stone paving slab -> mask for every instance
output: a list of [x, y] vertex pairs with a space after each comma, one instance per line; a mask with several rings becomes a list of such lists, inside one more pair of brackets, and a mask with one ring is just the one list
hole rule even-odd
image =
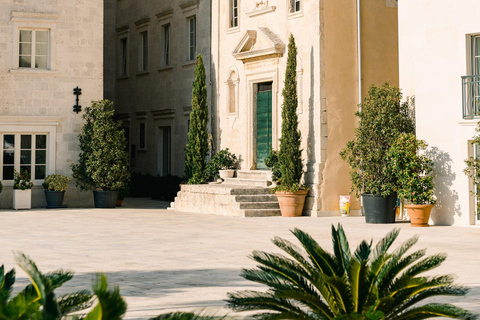
[[[0, 262], [8, 269], [15, 267], [13, 251], [21, 251], [29, 255], [37, 264], [41, 271], [46, 272], [61, 268], [74, 270], [77, 275], [58, 293], [90, 288], [96, 273], [103, 272], [107, 275], [110, 283], [118, 285], [129, 306], [126, 319], [147, 319], [164, 312], [180, 310], [186, 311], [203, 309], [224, 312], [226, 293], [237, 290], [263, 288], [241, 278], [239, 274], [242, 267], [253, 267], [254, 263], [247, 257], [254, 249], [277, 251], [270, 239], [277, 235], [295, 241], [289, 230], [297, 227], [311, 234], [322, 246], [331, 251], [330, 229], [332, 224], [342, 223], [353, 248], [363, 239], [372, 239], [376, 242], [395, 226], [401, 230], [397, 245], [416, 234], [420, 235], [420, 240], [414, 249], [426, 248], [429, 255], [439, 252], [448, 252], [448, 258], [440, 268], [434, 270], [432, 274], [454, 273], [458, 276], [457, 282], [473, 288], [466, 298], [447, 298], [459, 305], [480, 313], [480, 227], [453, 227], [434, 226], [427, 228], [413, 228], [407, 223], [397, 223], [393, 225], [366, 225], [363, 217], [293, 218], [272, 217], [260, 218], [242, 218], [179, 212], [165, 209], [169, 203], [142, 199], [126, 199], [123, 207], [112, 209], [63, 209], [55, 210], [39, 209], [23, 211], [0, 210]], [[19, 287], [29, 283], [24, 274], [17, 267]]]

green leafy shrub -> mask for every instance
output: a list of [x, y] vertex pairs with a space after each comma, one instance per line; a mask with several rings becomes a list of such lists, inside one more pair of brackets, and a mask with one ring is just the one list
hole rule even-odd
[[46, 176], [42, 185], [44, 189], [44, 190], [51, 191], [65, 191], [67, 190], [70, 179], [69, 177], [58, 174], [54, 174]]
[[215, 178], [219, 178], [219, 170], [236, 169], [238, 165], [238, 160], [235, 154], [231, 153], [228, 148], [221, 150], [213, 156], [210, 162], [206, 165], [205, 175], [207, 179]]
[[298, 104], [296, 75], [297, 57], [297, 50], [293, 35], [290, 35], [288, 50], [287, 64], [285, 76], [284, 87], [282, 94], [284, 101], [282, 107], [282, 126], [280, 142], [280, 148], [278, 156], [279, 162], [279, 167], [281, 174], [281, 180], [278, 186], [272, 189], [272, 192], [282, 191], [285, 192], [295, 192], [299, 190], [308, 190], [308, 188], [300, 183], [303, 174], [302, 151], [300, 148], [301, 140], [301, 134], [298, 128], [298, 121], [297, 110]]
[[270, 149], [270, 151], [268, 155], [264, 160], [266, 167], [272, 171], [272, 180], [275, 181], [279, 181], [281, 177], [281, 172], [279, 166], [279, 161], [278, 156], [279, 152], [276, 150]]
[[426, 150], [427, 144], [422, 140], [417, 140], [415, 136], [411, 133], [405, 133], [400, 135], [390, 148], [388, 154], [392, 162], [392, 171], [398, 182], [399, 189], [397, 190], [397, 194], [400, 199], [404, 199], [408, 202], [414, 204], [435, 204], [435, 199], [433, 193], [434, 188], [433, 171], [434, 162], [425, 155], [418, 154]]
[[120, 121], [113, 120], [114, 110], [113, 103], [107, 100], [93, 101], [91, 106], [86, 107], [83, 117], [85, 123], [79, 136], [81, 152], [79, 156], [78, 164], [72, 164], [73, 177], [76, 179], [76, 185], [83, 190], [120, 190], [126, 186], [130, 178], [130, 174], [128, 170], [129, 162], [129, 155], [126, 149], [126, 139]]
[[[477, 212], [480, 212], [480, 158], [472, 156], [465, 160], [466, 167], [463, 172], [471, 179], [474, 186], [476, 187], [471, 193], [475, 196]], [[472, 146], [476, 149], [476, 146], [480, 146], [480, 121], [476, 128], [476, 133], [471, 142]]]
[[33, 188], [34, 184], [31, 181], [31, 177], [30, 173], [26, 170], [24, 169], [19, 172], [14, 169], [14, 184], [13, 188], [16, 189], [23, 190], [27, 190]]
[[332, 319], [336, 320], [359, 319], [375, 319], [402, 320], [425, 319], [435, 317], [446, 317], [460, 319], [476, 319], [477, 315], [450, 304], [438, 303], [427, 299], [442, 296], [464, 296], [468, 290], [464, 287], [453, 285], [453, 275], [433, 276], [421, 275], [439, 266], [446, 258], [446, 254], [438, 254], [425, 258], [425, 250], [419, 250], [409, 254], [406, 253], [418, 240], [418, 236], [409, 239], [391, 253], [387, 252], [399, 234], [399, 229], [395, 229], [389, 233], [372, 248], [372, 242], [362, 241], [352, 254], [344, 230], [339, 223], [337, 230], [332, 226], [333, 253], [326, 252], [309, 234], [297, 229], [292, 232], [300, 242], [303, 249], [284, 239], [276, 237], [272, 240], [274, 244], [289, 255], [256, 251], [251, 256], [259, 265], [254, 269], [242, 269], [242, 277], [269, 287], [268, 292], [246, 291], [230, 293], [228, 301], [230, 307], [237, 311], [266, 311], [253, 316], [257, 319]]
[[188, 135], [188, 141], [185, 150], [185, 176], [189, 184], [199, 184], [204, 182], [205, 178], [206, 159], [208, 152], [208, 135], [207, 126], [209, 118], [208, 115], [207, 96], [206, 75], [202, 56], [198, 54], [197, 58], [195, 72], [195, 79], [193, 83], [192, 100], [192, 110], [190, 114], [190, 119]]
[[390, 147], [401, 133], [414, 133], [414, 123], [411, 117], [408, 102], [401, 103], [402, 95], [399, 88], [391, 86], [388, 82], [378, 87], [373, 85], [369, 88], [369, 92], [361, 104], [361, 111], [354, 113], [359, 119], [359, 124], [354, 133], [354, 137], [340, 153], [342, 159], [348, 163], [351, 169], [350, 176], [352, 184], [351, 190], [358, 198], [360, 193], [371, 194], [378, 196], [386, 197], [394, 193], [398, 187], [398, 182], [395, 176], [391, 171], [390, 161], [388, 154]]

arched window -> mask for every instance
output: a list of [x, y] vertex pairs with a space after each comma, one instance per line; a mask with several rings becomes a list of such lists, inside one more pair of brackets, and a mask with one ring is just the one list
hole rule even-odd
[[238, 110], [238, 89], [239, 79], [238, 72], [235, 68], [231, 68], [229, 71], [229, 76], [227, 82], [226, 80], [227, 88], [227, 113], [230, 115], [237, 114]]

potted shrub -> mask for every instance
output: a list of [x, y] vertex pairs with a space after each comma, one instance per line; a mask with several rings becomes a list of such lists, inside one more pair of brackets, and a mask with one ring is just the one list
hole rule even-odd
[[130, 195], [130, 189], [128, 186], [124, 188], [119, 190], [117, 199], [116, 204], [117, 207], [122, 205], [124, 199]]
[[221, 150], [213, 156], [213, 157], [206, 167], [206, 176], [209, 178], [213, 176], [215, 178], [219, 177], [223, 179], [230, 178], [234, 176], [235, 169], [236, 169], [238, 164], [238, 160], [235, 154], [231, 153], [228, 148]]
[[271, 179], [273, 187], [274, 186], [276, 186], [277, 182], [281, 179], [281, 174], [279, 166], [278, 151], [276, 150], [270, 149], [270, 151], [268, 155], [264, 160], [265, 166], [271, 171], [271, 175], [269, 178]]
[[308, 188], [304, 185], [300, 183], [303, 173], [302, 152], [300, 148], [301, 138], [301, 134], [298, 128], [298, 119], [296, 111], [298, 104], [296, 74], [296, 63], [297, 51], [293, 34], [289, 39], [287, 64], [284, 87], [282, 94], [284, 99], [282, 110], [282, 135], [280, 139], [280, 148], [278, 156], [278, 162], [281, 174], [281, 180], [277, 186], [271, 190], [277, 195], [282, 216], [301, 216], [303, 209], [306, 196], [308, 192]]
[[42, 185], [43, 186], [47, 204], [47, 208], [57, 208], [62, 207], [65, 191], [67, 190], [70, 179], [69, 177], [58, 174], [54, 174], [46, 176]]
[[127, 143], [123, 130], [121, 128], [121, 122], [113, 120], [114, 110], [113, 103], [107, 100], [93, 101], [91, 106], [86, 107], [83, 117], [85, 123], [79, 136], [81, 152], [79, 156], [78, 164], [72, 164], [73, 177], [76, 179], [76, 185], [82, 190], [93, 190], [94, 194], [95, 208], [115, 208], [118, 192], [118, 190], [125, 188], [130, 178], [130, 174], [128, 170], [129, 162], [129, 155], [126, 147]]
[[433, 173], [433, 161], [425, 155], [419, 153], [425, 151], [427, 144], [422, 140], [417, 140], [414, 134], [410, 133], [403, 133], [398, 138], [388, 151], [392, 161], [392, 170], [398, 181], [398, 196], [402, 202], [406, 201], [405, 207], [409, 215], [412, 227], [427, 227], [431, 211], [435, 203], [433, 192], [434, 188]]
[[31, 177], [30, 173], [24, 169], [19, 172], [14, 169], [13, 203], [13, 207], [15, 210], [22, 209], [31, 209], [31, 190], [34, 186], [33, 182], [30, 181]]
[[396, 176], [391, 171], [390, 161], [388, 154], [390, 147], [401, 133], [410, 133], [414, 131], [414, 123], [411, 117], [408, 102], [401, 103], [402, 95], [399, 88], [391, 86], [388, 82], [379, 87], [371, 85], [368, 96], [364, 98], [361, 108], [355, 115], [359, 117], [359, 124], [354, 133], [354, 137], [340, 153], [342, 159], [348, 163], [351, 169], [350, 174], [352, 185], [351, 190], [357, 197], [362, 196], [364, 213], [367, 223], [394, 223], [398, 184]]

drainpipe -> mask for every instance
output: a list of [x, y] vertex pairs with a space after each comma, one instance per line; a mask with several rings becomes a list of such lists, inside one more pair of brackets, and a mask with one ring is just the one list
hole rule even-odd
[[[358, 70], [358, 96], [359, 112], [363, 111], [362, 110], [362, 104], [361, 106], [362, 100], [362, 62], [361, 47], [362, 49], [361, 42], [361, 0], [357, 0], [357, 56], [358, 62], [357, 60]], [[361, 214], [363, 217], [364, 213], [364, 210], [363, 197], [361, 197], [361, 202], [360, 200], [361, 208]], [[361, 121], [361, 119], [358, 120]], [[363, 189], [362, 192], [363, 194]]]

